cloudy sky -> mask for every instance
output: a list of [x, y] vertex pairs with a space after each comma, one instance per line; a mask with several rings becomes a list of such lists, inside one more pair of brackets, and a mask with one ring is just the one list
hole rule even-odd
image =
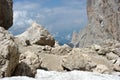
[[15, 35], [20, 34], [28, 28], [32, 22], [37, 22], [37, 23], [42, 25], [46, 27], [49, 31], [50, 32], [54, 35], [57, 40], [62, 42], [68, 40], [70, 40], [72, 32], [74, 31], [78, 31], [87, 24], [86, 7], [86, 0], [13, 0], [14, 2], [14, 22], [13, 27], [9, 30]]

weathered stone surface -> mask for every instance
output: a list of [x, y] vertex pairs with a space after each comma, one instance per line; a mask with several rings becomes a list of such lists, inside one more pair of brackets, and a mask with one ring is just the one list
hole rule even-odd
[[39, 54], [39, 58], [41, 58], [41, 63], [42, 61], [41, 65], [41, 68], [47, 70], [49, 70], [52, 71], [50, 70], [55, 71], [63, 71], [64, 70], [62, 66], [62, 62], [63, 56], [56, 55], [50, 54]]
[[13, 12], [12, 7], [13, 9], [13, 4], [12, 0], [0, 0], [0, 26], [4, 27], [5, 29], [9, 29], [11, 27], [13, 23]]
[[5, 28], [0, 27], [0, 77], [7, 77], [11, 76], [13, 72], [15, 69], [15, 68], [19, 61], [19, 57], [18, 48], [13, 39], [15, 38], [9, 33], [9, 32], [4, 29]]
[[53, 54], [51, 51], [53, 47], [47, 46], [49, 45], [44, 46], [32, 44], [33, 45], [27, 46], [23, 46], [19, 45], [19, 52], [21, 53], [20, 55], [19, 64], [18, 64], [16, 69], [15, 70], [13, 75], [18, 76], [25, 76], [34, 77], [36, 73], [36, 70], [39, 69], [51, 70], [58, 71], [64, 71], [62, 65], [62, 61], [63, 57], [57, 54]]
[[[63, 65], [66, 69], [71, 70], [77, 70], [90, 71], [102, 73], [109, 73], [113, 70], [112, 67], [112, 63], [111, 63], [105, 58], [101, 56], [96, 54], [97, 53], [93, 53], [88, 49], [81, 49], [81, 50], [76, 48], [75, 47], [67, 57], [63, 59]], [[103, 68], [100, 66], [98, 65], [103, 65], [104, 67]], [[98, 68], [102, 69], [99, 71]], [[89, 50], [87, 51], [82, 51], [84, 50]]]
[[[100, 44], [107, 39], [112, 39], [120, 41], [120, 34], [119, 36], [120, 32], [120, 1], [118, 0], [87, 0], [87, 10], [89, 23], [86, 28], [79, 33], [75, 39], [76, 39], [76, 42], [72, 44], [76, 45], [74, 46], [82, 47], [86, 47], [94, 43], [95, 44]], [[77, 35], [72, 35], [75, 36]], [[77, 42], [77, 46], [76, 44]]]
[[119, 71], [120, 73], [120, 57], [115, 61], [114, 65], [114, 69], [115, 71]]
[[37, 67], [38, 68], [40, 68], [41, 62], [38, 56], [36, 56], [38, 55], [33, 52], [27, 51], [26, 52], [21, 54], [20, 57], [19, 63], [16, 68], [13, 75], [16, 76], [24, 76], [35, 77]]
[[112, 52], [111, 52], [107, 54], [106, 55], [107, 59], [111, 60], [115, 60], [120, 57]]
[[65, 44], [62, 46], [58, 46], [54, 48], [52, 48], [51, 53], [51, 54], [60, 55], [67, 55], [69, 53], [71, 53], [69, 52], [73, 49], [69, 47], [69, 46]]
[[16, 35], [16, 40], [19, 44], [26, 45], [30, 45], [34, 44], [41, 45], [46, 46], [44, 45], [54, 46], [55, 42], [54, 38], [53, 37], [49, 32], [47, 32], [49, 31], [44, 28], [43, 27], [43, 26], [36, 24], [38, 23], [33, 23], [30, 28], [26, 29], [28, 30], [23, 33], [17, 36]]
[[92, 45], [91, 48], [92, 49], [96, 51], [99, 55], [105, 55], [106, 54], [108, 50], [107, 49], [102, 47], [98, 45]]
[[98, 66], [92, 71], [95, 72], [100, 73], [109, 74], [109, 68], [107, 66], [99, 64], [100, 65], [96, 65]]

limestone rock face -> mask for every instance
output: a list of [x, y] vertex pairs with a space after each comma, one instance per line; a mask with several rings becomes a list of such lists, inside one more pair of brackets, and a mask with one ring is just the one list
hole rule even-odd
[[28, 30], [26, 31], [20, 35], [16, 36], [17, 38], [16, 37], [17, 41], [17, 42], [21, 42], [18, 44], [22, 43], [20, 44], [26, 45], [30, 45], [34, 44], [41, 45], [46, 46], [44, 45], [54, 46], [55, 42], [54, 38], [53, 37], [48, 31], [49, 30], [47, 30], [41, 26], [36, 23], [33, 23], [30, 28], [26, 29]]
[[11, 76], [13, 72], [15, 69], [15, 68], [19, 61], [19, 57], [18, 48], [15, 43], [13, 39], [14, 39], [12, 35], [7, 31], [3, 28], [1, 26], [0, 29], [0, 77], [7, 77]]
[[39, 45], [24, 46], [20, 44], [20, 46], [18, 43], [19, 53], [20, 51], [19, 63], [14, 71], [13, 76], [24, 76], [35, 77], [36, 71], [36, 69], [40, 68], [41, 62], [41, 60], [37, 54], [38, 53], [41, 51], [42, 51], [42, 47]]
[[12, 0], [0, 0], [0, 26], [5, 27], [3, 28], [8, 29], [12, 26], [13, 22], [13, 10], [12, 9], [13, 5], [12, 7], [13, 3]]
[[77, 40], [75, 44], [74, 42], [75, 47], [77, 42], [78, 47], [86, 47], [94, 43], [95, 44], [101, 44], [104, 40], [108, 39], [112, 39], [120, 41], [120, 34], [119, 36], [120, 32], [120, 1], [118, 0], [87, 0], [87, 10], [89, 23], [88, 23], [87, 27], [78, 34], [79, 35], [77, 39], [75, 40]]

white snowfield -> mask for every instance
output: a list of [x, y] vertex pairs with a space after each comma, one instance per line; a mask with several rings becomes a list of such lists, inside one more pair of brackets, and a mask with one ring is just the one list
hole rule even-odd
[[120, 80], [120, 76], [119, 76], [115, 74], [111, 75], [105, 74], [94, 73], [90, 72], [78, 71], [64, 72], [49, 71], [39, 70], [37, 70], [37, 73], [35, 78], [25, 77], [26, 76], [21, 77], [21, 76], [16, 77], [12, 77], [0, 79], [1, 80]]

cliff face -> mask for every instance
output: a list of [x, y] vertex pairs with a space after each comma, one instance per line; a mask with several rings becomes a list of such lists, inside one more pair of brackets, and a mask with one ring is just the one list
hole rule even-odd
[[88, 23], [87, 27], [78, 34], [76, 43], [73, 44], [76, 46], [76, 44], [77, 42], [78, 43], [77, 46], [79, 43], [79, 47], [84, 47], [88, 46], [92, 44], [100, 44], [107, 39], [112, 39], [120, 41], [120, 34], [119, 36], [120, 32], [120, 0], [88, 0], [87, 3], [87, 11], [89, 23]]
[[10, 27], [11, 25], [12, 27], [13, 21], [13, 17], [12, 4], [12, 0], [0, 0], [0, 26], [4, 27], [5, 29], [9, 29]]

